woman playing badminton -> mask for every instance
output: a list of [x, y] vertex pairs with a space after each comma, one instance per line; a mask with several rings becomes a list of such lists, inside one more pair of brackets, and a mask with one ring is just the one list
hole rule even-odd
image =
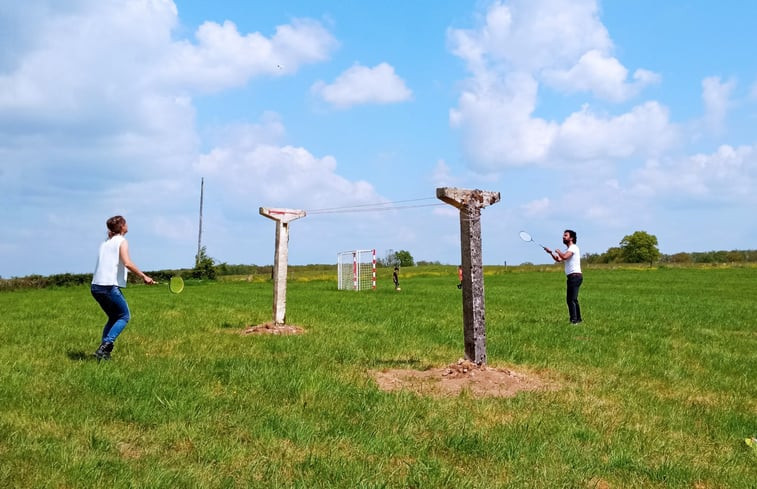
[[580, 261], [580, 251], [577, 245], [577, 236], [574, 230], [565, 230], [563, 236], [563, 242], [567, 247], [566, 251], [554, 250], [544, 247], [545, 251], [557, 262], [564, 262], [567, 281], [567, 285], [566, 300], [569, 312], [570, 320], [571, 324], [577, 324], [582, 322], [581, 312], [578, 300], [579, 289], [583, 280]]
[[128, 226], [125, 219], [121, 216], [113, 216], [105, 222], [108, 229], [108, 239], [101, 244], [91, 286], [91, 294], [106, 314], [108, 318], [102, 333], [101, 344], [94, 354], [98, 361], [103, 360], [109, 360], [113, 349], [113, 344], [125, 327], [130, 319], [130, 311], [121, 290], [126, 285], [127, 269], [141, 277], [146, 284], [155, 284], [154, 280], [142, 272], [129, 258], [128, 243], [125, 236], [128, 231]]

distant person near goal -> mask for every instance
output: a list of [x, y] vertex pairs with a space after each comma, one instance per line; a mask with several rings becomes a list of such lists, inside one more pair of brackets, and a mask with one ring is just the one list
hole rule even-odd
[[399, 271], [399, 268], [395, 266], [394, 268], [393, 275], [393, 281], [395, 288], [397, 291], [401, 290], [399, 283], [398, 275]]

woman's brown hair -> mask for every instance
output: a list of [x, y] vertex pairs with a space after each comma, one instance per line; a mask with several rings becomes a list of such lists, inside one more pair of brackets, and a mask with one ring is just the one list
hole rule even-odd
[[122, 233], [123, 228], [126, 222], [122, 216], [118, 215], [110, 218], [106, 221], [106, 225], [109, 231], [109, 237]]

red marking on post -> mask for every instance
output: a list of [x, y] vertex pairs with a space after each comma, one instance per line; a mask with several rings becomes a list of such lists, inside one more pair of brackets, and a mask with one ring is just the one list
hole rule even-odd
[[372, 251], [372, 289], [376, 290], [376, 251], [374, 248]]

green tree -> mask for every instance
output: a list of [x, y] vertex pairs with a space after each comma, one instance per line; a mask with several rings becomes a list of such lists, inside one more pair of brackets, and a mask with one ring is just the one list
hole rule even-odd
[[404, 250], [400, 250], [395, 253], [396, 258], [399, 262], [400, 266], [405, 267], [410, 267], [416, 265], [413, 258], [409, 251]]
[[397, 261], [395, 251], [392, 249], [388, 249], [385, 254], [385, 256], [382, 260], [380, 257], [377, 261], [380, 266], [384, 266], [388, 267], [399, 266], [399, 262]]
[[746, 255], [743, 251], [733, 250], [726, 253], [726, 259], [729, 263], [742, 262], [746, 262]]
[[602, 263], [607, 263], [605, 264], [623, 262], [623, 250], [619, 247], [610, 247], [603, 255], [603, 259]]
[[388, 249], [384, 260], [379, 260], [380, 264], [389, 267], [399, 266], [403, 267], [414, 266], [415, 264], [414, 260], [412, 256], [409, 251], [403, 250], [395, 251], [392, 249]]
[[690, 263], [692, 262], [692, 258], [690, 254], [685, 252], [680, 252], [675, 254], [670, 257], [670, 261], [673, 263]]
[[199, 254], [196, 257], [196, 264], [192, 272], [192, 277], [202, 279], [204, 278], [212, 280], [216, 279], [216, 272], [214, 264], [215, 262], [213, 258], [207, 256], [206, 248], [204, 245], [200, 250]]
[[644, 231], [636, 231], [631, 235], [627, 235], [621, 240], [620, 245], [622, 252], [623, 261], [627, 263], [648, 263], [651, 265], [656, 261], [660, 259], [661, 253], [657, 247], [658, 243], [657, 237]]
[[584, 263], [592, 264], [601, 263], [601, 261], [602, 255], [601, 255], [597, 253], [585, 253], [581, 258]]

